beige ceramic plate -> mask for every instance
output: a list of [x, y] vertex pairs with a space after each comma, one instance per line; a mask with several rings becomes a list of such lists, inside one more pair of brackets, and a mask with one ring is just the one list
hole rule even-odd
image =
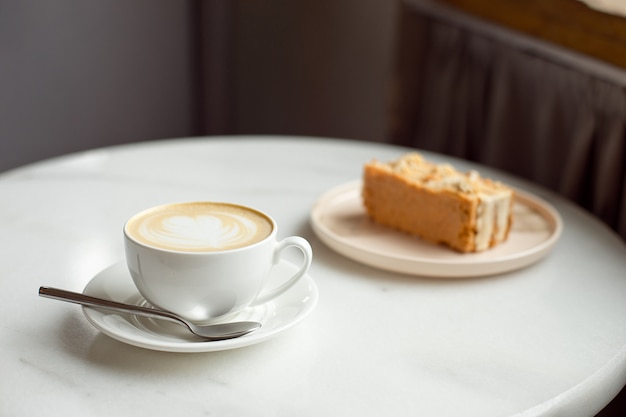
[[513, 227], [506, 242], [482, 253], [462, 254], [442, 246], [423, 241], [417, 238], [374, 223], [368, 218], [362, 205], [360, 180], [332, 188], [318, 200], [311, 213], [311, 224], [318, 237], [332, 249], [352, 259], [371, 266], [391, 271], [416, 275], [440, 277], [466, 277], [497, 274], [528, 266], [548, 254], [558, 240], [563, 227], [560, 215], [550, 204], [531, 194], [516, 190]]

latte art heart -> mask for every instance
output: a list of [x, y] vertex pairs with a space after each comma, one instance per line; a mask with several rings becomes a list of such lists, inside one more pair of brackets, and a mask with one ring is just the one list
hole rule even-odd
[[271, 221], [262, 214], [243, 207], [222, 203], [181, 203], [154, 208], [136, 216], [127, 223], [126, 232], [134, 239], [145, 244], [170, 250], [199, 252], [228, 250], [245, 246], [258, 242], [270, 235], [273, 227]]
[[174, 216], [161, 219], [157, 222], [145, 222], [139, 229], [139, 234], [146, 240], [159, 243], [163, 245], [190, 250], [196, 250], [206, 248], [221, 249], [239, 246], [253, 240], [257, 232], [256, 224], [242, 216], [238, 216], [230, 213], [214, 213], [210, 215], [186, 216]]

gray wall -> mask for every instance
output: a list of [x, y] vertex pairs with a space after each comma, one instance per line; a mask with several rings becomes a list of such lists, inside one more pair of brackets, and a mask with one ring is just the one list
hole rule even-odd
[[371, 140], [384, 140], [386, 135], [386, 111], [388, 102], [389, 78], [392, 60], [396, 6], [392, 0], [327, 0], [305, 1], [281, 0], [246, 0], [238, 2], [237, 23], [236, 73], [239, 81], [234, 92], [237, 99], [237, 126], [243, 131], [299, 133]]
[[190, 48], [189, 3], [166, 0], [53, 0], [0, 0], [0, 170], [58, 154], [110, 144], [189, 134], [193, 132], [194, 122]]
[[45, 158], [80, 150], [126, 142], [217, 133], [266, 133], [335, 136], [380, 141], [385, 133], [387, 77], [391, 60], [395, 2], [383, 0], [330, 0], [308, 1], [269, 0], [0, 0], [0, 171]]

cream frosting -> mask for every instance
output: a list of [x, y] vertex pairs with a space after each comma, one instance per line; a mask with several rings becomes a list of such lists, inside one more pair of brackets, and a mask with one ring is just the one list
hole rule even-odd
[[500, 242], [505, 239], [511, 204], [512, 193], [506, 193], [502, 192], [495, 195], [479, 194], [479, 203], [477, 209], [476, 225], [475, 246], [477, 251], [481, 251], [489, 248], [492, 242]]

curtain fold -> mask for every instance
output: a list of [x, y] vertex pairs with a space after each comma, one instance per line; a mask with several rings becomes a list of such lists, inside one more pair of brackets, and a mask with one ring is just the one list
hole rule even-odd
[[413, 133], [398, 143], [458, 156], [502, 169], [529, 179], [560, 193], [583, 206], [601, 219], [626, 239], [626, 173], [625, 163], [626, 89], [623, 85], [563, 62], [547, 53], [538, 52], [432, 17], [421, 18], [420, 67], [417, 91], [419, 96], [412, 114]]

